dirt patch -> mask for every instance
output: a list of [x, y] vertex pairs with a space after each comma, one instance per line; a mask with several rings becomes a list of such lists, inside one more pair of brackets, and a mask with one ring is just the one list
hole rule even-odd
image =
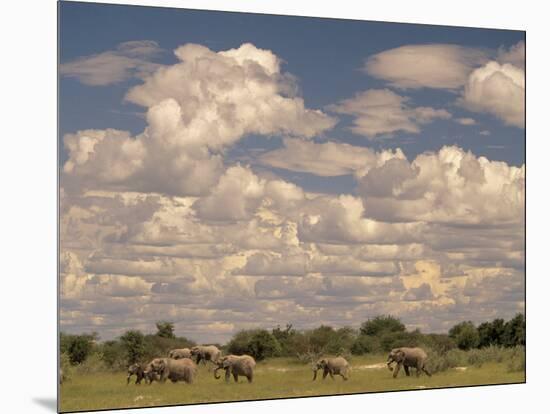
[[453, 368], [458, 371], [465, 371], [469, 368], [467, 367], [460, 366], [458, 367]]
[[377, 363], [379, 364], [363, 365], [355, 367], [353, 368], [356, 369], [361, 370], [374, 369], [385, 369], [386, 367], [386, 363]]

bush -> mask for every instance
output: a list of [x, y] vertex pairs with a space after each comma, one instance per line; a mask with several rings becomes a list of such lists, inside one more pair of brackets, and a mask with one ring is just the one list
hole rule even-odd
[[80, 364], [76, 365], [74, 369], [80, 375], [90, 374], [105, 371], [107, 370], [107, 367], [103, 360], [103, 355], [99, 352], [95, 352], [90, 354], [86, 360]]
[[526, 354], [524, 346], [517, 346], [513, 348], [512, 354], [509, 360], [507, 365], [508, 371], [513, 372], [525, 371], [526, 367]]
[[431, 350], [428, 351], [428, 355], [427, 368], [430, 373], [442, 372], [455, 367], [467, 365], [466, 352], [460, 350], [455, 348], [445, 353], [438, 353]]
[[71, 364], [79, 364], [85, 361], [86, 359], [91, 353], [94, 347], [95, 342], [98, 338], [97, 333], [76, 335], [70, 335], [62, 333], [60, 335], [60, 352], [68, 354]]
[[386, 332], [404, 332], [406, 329], [404, 324], [398, 319], [390, 315], [380, 315], [368, 320], [361, 325], [360, 330], [360, 334], [365, 335], [376, 336]]
[[407, 332], [401, 332], [397, 331], [391, 332], [385, 331], [380, 337], [381, 351], [388, 352], [395, 348], [400, 347], [415, 347], [421, 345], [421, 339], [422, 335], [419, 331]]
[[98, 349], [102, 356], [103, 361], [106, 367], [110, 369], [115, 371], [124, 370], [127, 368], [127, 357], [126, 350], [123, 344], [119, 341], [110, 340], [112, 341], [107, 341], [101, 345]]
[[63, 379], [62, 377], [63, 382], [65, 382], [71, 379], [74, 373], [74, 368], [71, 363], [69, 354], [66, 352], [64, 352], [60, 354], [60, 367], [62, 371]]
[[352, 354], [357, 355], [361, 355], [369, 353], [376, 353], [381, 352], [382, 348], [381, 347], [380, 341], [377, 337], [365, 335], [359, 335], [352, 344], [351, 349]]
[[420, 344], [419, 346], [430, 349], [434, 352], [439, 354], [443, 354], [453, 349], [457, 348], [456, 342], [446, 334], [426, 334], [419, 337]]
[[475, 326], [470, 320], [466, 322], [462, 322], [452, 327], [449, 332], [449, 336], [454, 339], [458, 347], [463, 350], [467, 350], [478, 347], [479, 343], [479, 335], [478, 331]]
[[145, 352], [145, 344], [144, 335], [140, 331], [136, 330], [130, 330], [120, 337], [120, 340], [125, 350], [126, 356], [126, 362], [128, 366], [132, 364], [137, 363], [143, 360]]
[[243, 330], [237, 333], [227, 345], [227, 352], [238, 355], [247, 354], [252, 356], [259, 361], [266, 358], [280, 355], [281, 351], [281, 346], [273, 335], [265, 329], [256, 329], [254, 330]]
[[165, 321], [160, 321], [156, 323], [157, 332], [156, 335], [160, 337], [173, 339], [175, 338], [174, 329], [174, 324], [173, 322]]
[[504, 329], [503, 338], [504, 346], [511, 347], [520, 345], [525, 346], [525, 329], [526, 329], [524, 317], [522, 313], [518, 314], [512, 319], [505, 324]]

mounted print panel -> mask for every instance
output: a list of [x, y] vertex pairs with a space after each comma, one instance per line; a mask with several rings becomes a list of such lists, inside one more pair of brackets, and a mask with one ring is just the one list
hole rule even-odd
[[66, 412], [393, 391], [525, 382], [525, 32], [520, 31], [71, 2], [61, 1], [59, 7], [59, 411]]

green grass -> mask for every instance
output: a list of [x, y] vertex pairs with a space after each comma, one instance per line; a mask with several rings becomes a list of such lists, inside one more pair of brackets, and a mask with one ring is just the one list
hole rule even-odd
[[111, 373], [106, 372], [85, 374], [76, 373], [61, 388], [61, 411], [80, 411], [98, 409], [170, 405], [260, 399], [386, 391], [488, 384], [516, 383], [525, 381], [525, 372], [510, 372], [506, 362], [498, 363], [494, 362], [486, 363], [481, 366], [470, 366], [465, 370], [450, 369], [429, 377], [423, 375], [418, 378], [414, 375], [406, 378], [402, 370], [397, 379], [392, 379], [392, 373], [386, 368], [367, 368], [367, 366], [384, 362], [385, 356], [354, 357], [351, 361], [352, 370], [349, 381], [345, 382], [338, 376], [334, 381], [329, 378], [323, 381], [320, 374], [317, 381], [313, 382], [310, 366], [301, 364], [292, 359], [278, 358], [258, 363], [256, 368], [254, 382], [249, 385], [243, 377], [239, 383], [225, 383], [223, 379], [215, 380], [212, 373], [205, 367], [201, 366], [195, 384], [173, 383], [168, 381], [164, 384], [154, 383], [150, 385], [126, 385], [126, 376], [125, 372]]

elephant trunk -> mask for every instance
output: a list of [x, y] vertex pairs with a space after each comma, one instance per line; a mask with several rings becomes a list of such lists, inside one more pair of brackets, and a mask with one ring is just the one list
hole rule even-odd
[[393, 371], [393, 367], [390, 365], [394, 362], [395, 362], [391, 356], [389, 356], [387, 362], [387, 366], [390, 371]]
[[214, 371], [214, 375], [215, 379], [220, 379], [220, 376], [218, 374], [218, 370], [223, 368], [220, 366], [218, 366]]
[[317, 373], [318, 371], [317, 369], [313, 369], [313, 377], [312, 381], [315, 381], [317, 377]]

